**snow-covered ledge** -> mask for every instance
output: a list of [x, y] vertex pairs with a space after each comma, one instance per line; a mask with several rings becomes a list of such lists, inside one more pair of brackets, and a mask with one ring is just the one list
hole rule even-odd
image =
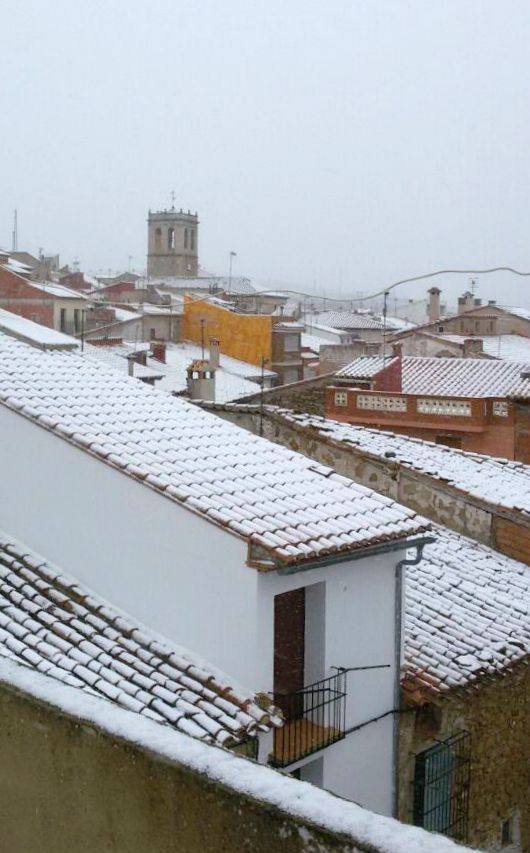
[[[53, 741], [54, 721], [60, 726], [59, 718], [75, 725], [74, 749], [84, 735], [94, 744], [89, 732], [95, 730], [127, 748], [129, 772], [141, 774], [139, 753], [162, 768], [187, 769], [197, 780], [199, 774], [220, 787], [222, 797], [238, 795], [237, 809], [242, 833], [245, 828], [245, 809], [250, 805], [249, 813], [270, 822], [271, 835], [264, 839], [264, 850], [273, 838], [272, 828], [289, 837], [284, 850], [314, 851], [321, 848], [323, 834], [328, 840], [326, 850], [369, 851], [379, 853], [451, 853], [466, 849], [447, 839], [375, 814], [320, 789], [220, 748], [209, 746], [135, 713], [125, 710], [98, 697], [93, 697], [24, 666], [5, 659], [0, 659], [0, 704], [8, 706], [10, 701], [21, 702], [5, 741], [0, 740], [0, 758], [4, 764], [3, 750], [10, 751], [11, 760], [20, 753], [9, 737], [37, 738], [36, 744]], [[29, 719], [28, 728], [24, 723], [28, 703], [40, 713], [48, 716], [45, 726]], [[54, 770], [59, 768], [61, 781], [63, 755], [55, 747], [53, 762]], [[85, 766], [79, 769], [83, 785], [87, 785], [87, 771]], [[33, 804], [28, 793], [27, 811], [29, 823]], [[25, 760], [21, 755], [21, 774], [28, 772]], [[127, 790], [122, 776], [116, 790]], [[34, 767], [29, 772], [39, 774], [37, 755]], [[15, 773], [6, 784], [16, 784], [16, 765]], [[329, 844], [329, 834], [337, 836], [336, 843]], [[169, 849], [152, 844], [151, 850]], [[184, 802], [179, 801], [175, 808], [185, 808]], [[54, 749], [52, 743], [42, 749]], [[201, 833], [205, 832], [203, 815]], [[175, 837], [175, 850], [180, 849]], [[151, 773], [148, 784], [153, 785]], [[117, 820], [124, 815], [118, 811]], [[252, 848], [260, 851], [261, 845]]]

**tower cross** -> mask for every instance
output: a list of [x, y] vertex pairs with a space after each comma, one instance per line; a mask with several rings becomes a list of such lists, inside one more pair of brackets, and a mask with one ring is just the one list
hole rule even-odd
[[172, 209], [175, 206], [176, 194], [174, 190], [172, 190], [170, 196], [171, 196], [172, 204]]

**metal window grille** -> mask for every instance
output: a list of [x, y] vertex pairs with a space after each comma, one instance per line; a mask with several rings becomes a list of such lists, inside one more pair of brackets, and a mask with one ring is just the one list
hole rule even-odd
[[290, 694], [274, 694], [274, 701], [284, 712], [285, 724], [274, 732], [274, 746], [270, 761], [273, 766], [284, 767], [306, 756], [322, 749], [343, 738], [345, 733], [346, 673], [341, 671], [336, 674]]
[[415, 763], [414, 790], [414, 824], [461, 841], [467, 841], [470, 779], [470, 736], [468, 732], [461, 732], [418, 754]]

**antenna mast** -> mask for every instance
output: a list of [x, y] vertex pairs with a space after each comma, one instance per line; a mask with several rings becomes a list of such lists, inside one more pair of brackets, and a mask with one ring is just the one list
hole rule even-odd
[[17, 212], [17, 208], [14, 211], [14, 220], [12, 236], [12, 250], [13, 252], [18, 250], [18, 231]]

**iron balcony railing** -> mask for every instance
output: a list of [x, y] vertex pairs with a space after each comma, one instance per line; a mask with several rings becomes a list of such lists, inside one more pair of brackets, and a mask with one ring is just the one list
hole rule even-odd
[[270, 757], [270, 764], [276, 767], [285, 767], [344, 738], [345, 734], [346, 692], [346, 672], [340, 671], [335, 674], [312, 684], [298, 691], [288, 694], [274, 693], [274, 702], [282, 709], [285, 721], [281, 728], [275, 729], [273, 751]]

